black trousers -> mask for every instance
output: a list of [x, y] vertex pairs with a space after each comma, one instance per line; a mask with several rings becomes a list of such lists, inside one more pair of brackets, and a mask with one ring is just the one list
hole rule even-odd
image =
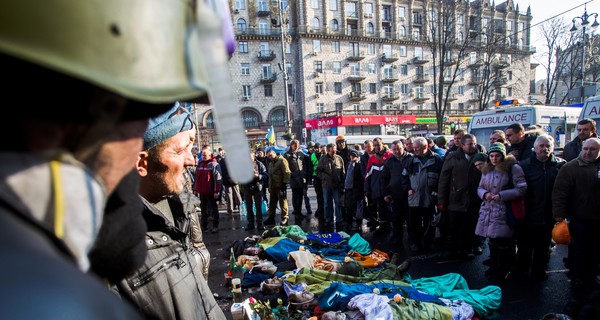
[[412, 245], [422, 246], [426, 248], [431, 247], [435, 233], [435, 227], [431, 226], [431, 221], [434, 214], [434, 208], [414, 207], [409, 207], [408, 226], [408, 242]]
[[244, 200], [246, 205], [248, 224], [250, 225], [254, 225], [254, 222], [257, 221], [257, 225], [260, 226], [262, 225], [262, 192], [257, 188], [250, 190], [245, 190], [248, 188], [245, 188], [244, 193]]

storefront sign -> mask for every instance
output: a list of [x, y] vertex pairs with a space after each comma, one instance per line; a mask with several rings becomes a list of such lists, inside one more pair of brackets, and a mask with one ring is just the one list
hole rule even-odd
[[318, 119], [305, 120], [305, 128], [309, 129], [328, 128], [340, 126], [353, 126], [372, 125], [387, 124], [391, 125], [412, 124], [416, 123], [416, 117], [411, 115], [391, 115], [387, 116], [383, 115], [377, 115], [375, 116], [340, 116]]
[[305, 120], [305, 128], [308, 129], [329, 128], [338, 126], [340, 121], [339, 116], [334, 116], [336, 117], [332, 117], [317, 119]]

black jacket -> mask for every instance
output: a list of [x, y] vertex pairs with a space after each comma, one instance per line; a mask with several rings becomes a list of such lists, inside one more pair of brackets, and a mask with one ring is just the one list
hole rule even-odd
[[408, 196], [408, 191], [410, 188], [410, 182], [408, 172], [408, 168], [411, 164], [413, 155], [407, 152], [400, 159], [394, 155], [387, 159], [383, 167], [383, 183], [385, 187], [385, 195], [393, 196], [394, 201], [399, 201]]
[[527, 134], [523, 141], [517, 144], [512, 144], [508, 150], [507, 149], [507, 154], [513, 151], [518, 150], [518, 155], [514, 157], [519, 161], [525, 160], [530, 158], [534, 153], [532, 149], [533, 149], [534, 143], [537, 136], [532, 134]]
[[[570, 161], [578, 157], [581, 151], [583, 142], [579, 137], [575, 137], [573, 140], [566, 144], [563, 150], [563, 153], [562, 158], [566, 160], [566, 161]], [[593, 133], [592, 137], [597, 137], [597, 133]]]
[[520, 162], [527, 184], [527, 192], [525, 197], [526, 215], [526, 222], [530, 223], [534, 225], [551, 224], [555, 223], [552, 214], [552, 193], [555, 180], [560, 168], [567, 162], [562, 159], [558, 158], [551, 154], [549, 159], [545, 162], [540, 162], [534, 154], [531, 157]]

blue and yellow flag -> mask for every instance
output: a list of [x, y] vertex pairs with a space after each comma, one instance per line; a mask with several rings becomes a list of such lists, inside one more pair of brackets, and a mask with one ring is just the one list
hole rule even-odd
[[266, 134], [265, 138], [267, 141], [269, 143], [273, 145], [274, 145], [276, 141], [275, 136], [275, 134], [273, 126], [271, 126], [268, 130], [267, 134]]

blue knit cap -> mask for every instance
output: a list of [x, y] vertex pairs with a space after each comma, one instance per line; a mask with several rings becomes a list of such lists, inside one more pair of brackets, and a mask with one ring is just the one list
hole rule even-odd
[[152, 148], [164, 141], [183, 131], [189, 130], [193, 128], [193, 122], [191, 116], [191, 107], [185, 106], [177, 101], [174, 106], [167, 112], [149, 120], [148, 128], [144, 135], [144, 142], [143, 149], [147, 150]]

